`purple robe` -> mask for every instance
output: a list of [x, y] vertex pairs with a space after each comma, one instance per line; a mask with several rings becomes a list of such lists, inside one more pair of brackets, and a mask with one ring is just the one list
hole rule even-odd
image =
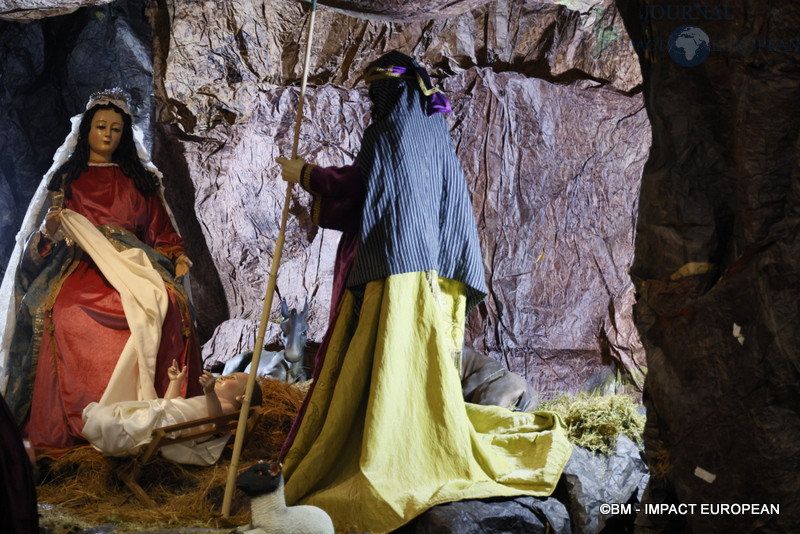
[[312, 165], [306, 165], [303, 170], [300, 185], [313, 196], [312, 221], [320, 227], [342, 231], [336, 256], [328, 327], [316, 355], [311, 387], [295, 419], [281, 451], [280, 458], [284, 457], [291, 445], [305, 413], [307, 402], [311, 395], [322, 367], [339, 310], [339, 304], [346, 288], [347, 280], [355, 258], [358, 246], [358, 235], [364, 199], [364, 187], [357, 158], [352, 165], [340, 167], [320, 167]]

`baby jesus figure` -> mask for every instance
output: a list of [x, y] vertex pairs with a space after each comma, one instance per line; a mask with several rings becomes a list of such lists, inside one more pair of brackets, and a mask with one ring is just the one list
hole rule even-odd
[[[84, 425], [83, 434], [92, 445], [106, 456], [134, 456], [150, 441], [154, 429], [208, 417], [214, 417], [234, 412], [241, 408], [248, 378], [248, 373], [234, 373], [217, 378], [207, 370], [198, 378], [203, 390], [203, 395], [186, 399], [180, 396], [181, 386], [186, 379], [187, 368], [180, 369], [174, 359], [168, 371], [170, 382], [163, 398], [143, 401], [124, 401], [103, 405], [94, 402], [87, 405], [82, 414]], [[189, 441], [161, 447], [162, 456], [178, 463], [200, 465], [212, 465], [218, 460], [231, 435], [226, 435], [198, 442]], [[261, 391], [257, 384], [252, 395], [251, 406], [261, 405]]]

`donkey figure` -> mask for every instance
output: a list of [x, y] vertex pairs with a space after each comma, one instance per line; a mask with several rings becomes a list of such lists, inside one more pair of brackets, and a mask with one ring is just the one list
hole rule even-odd
[[[286, 300], [281, 299], [281, 314], [283, 318], [280, 324], [285, 349], [277, 352], [262, 351], [257, 372], [257, 377], [269, 377], [290, 383], [301, 382], [307, 380], [306, 372], [303, 366], [304, 349], [307, 341], [308, 320], [308, 302], [306, 298], [302, 311], [298, 312], [295, 308], [289, 309]], [[250, 372], [253, 351], [249, 350], [233, 357], [227, 361], [222, 373], [226, 375], [234, 372]]]

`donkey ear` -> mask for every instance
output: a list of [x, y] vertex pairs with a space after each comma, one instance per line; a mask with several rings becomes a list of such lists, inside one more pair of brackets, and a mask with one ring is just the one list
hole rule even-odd
[[270, 473], [272, 476], [276, 476], [281, 473], [282, 469], [280, 462], [276, 461], [275, 461], [271, 463], [270, 468]]
[[284, 318], [285, 318], [289, 317], [290, 313], [285, 297], [281, 301], [281, 313]]
[[309, 307], [308, 299], [309, 298], [305, 297], [303, 310], [301, 315], [304, 317], [306, 317], [308, 313], [308, 305]]

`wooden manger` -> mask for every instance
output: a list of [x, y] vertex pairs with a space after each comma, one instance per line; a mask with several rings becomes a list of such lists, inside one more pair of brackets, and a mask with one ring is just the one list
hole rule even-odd
[[[143, 468], [155, 458], [161, 448], [167, 446], [194, 440], [201, 441], [229, 433], [236, 434], [240, 412], [238, 411], [220, 416], [202, 418], [155, 429], [150, 442], [138, 457], [133, 458], [131, 462], [119, 464], [115, 471], [117, 476], [146, 507], [154, 508], [158, 506], [143, 489], [139, 484], [137, 480]], [[262, 407], [258, 406], [249, 407], [248, 417], [243, 440], [244, 444], [258, 424], [263, 413]]]

